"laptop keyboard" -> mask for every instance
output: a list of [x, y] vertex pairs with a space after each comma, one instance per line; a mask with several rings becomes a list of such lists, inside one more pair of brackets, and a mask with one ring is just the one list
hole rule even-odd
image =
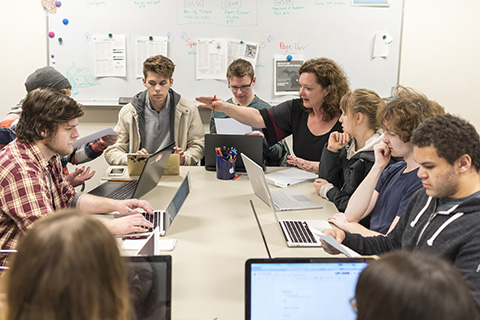
[[281, 221], [281, 222], [285, 228], [292, 242], [301, 243], [317, 243], [317, 241], [314, 237], [307, 224], [305, 221], [289, 220]]
[[106, 196], [108, 198], [121, 200], [131, 198], [136, 187], [138, 182], [137, 180], [134, 180], [130, 181], [124, 185]]
[[148, 214], [147, 212], [143, 211], [139, 212], [145, 217], [145, 219], [153, 223], [153, 228], [149, 228], [148, 231], [148, 232], [152, 232], [160, 223], [160, 219], [162, 211], [156, 210], [155, 209], [153, 215]]
[[278, 192], [272, 191], [271, 193], [273, 202], [275, 206], [279, 209], [288, 208], [295, 208], [299, 207], [299, 203], [286, 196], [280, 192]]

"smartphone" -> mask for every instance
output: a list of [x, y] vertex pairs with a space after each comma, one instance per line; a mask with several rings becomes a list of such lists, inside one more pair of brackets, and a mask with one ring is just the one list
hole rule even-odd
[[122, 176], [124, 174], [125, 168], [120, 167], [118, 168], [111, 168], [110, 173], [109, 171], [109, 176]]

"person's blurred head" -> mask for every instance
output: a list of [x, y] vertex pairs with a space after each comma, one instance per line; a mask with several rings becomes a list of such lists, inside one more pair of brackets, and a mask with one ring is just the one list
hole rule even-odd
[[54, 213], [38, 223], [21, 239], [7, 275], [7, 291], [8, 319], [54, 320], [58, 319], [83, 320], [87, 319], [100, 320], [109, 319], [113, 320], [128, 319], [131, 314], [126, 269], [115, 240], [102, 222], [91, 216], [72, 209]]
[[143, 318], [151, 315], [155, 310], [158, 305], [159, 293], [159, 277], [158, 272], [148, 258], [145, 258], [144, 262], [140, 262], [138, 261], [129, 266], [128, 271], [128, 277], [130, 288], [132, 303], [135, 308], [136, 313], [139, 318]]
[[228, 85], [236, 99], [238, 103], [242, 104], [246, 104], [250, 102], [253, 98], [253, 87], [256, 81], [254, 74], [254, 69], [251, 63], [246, 60], [242, 59], [235, 60], [228, 66], [226, 75], [228, 83]]
[[304, 106], [309, 113], [314, 108], [322, 108], [324, 113], [323, 118], [328, 121], [340, 115], [340, 108], [339, 106], [341, 97], [349, 91], [349, 86], [347, 78], [344, 72], [333, 60], [325, 58], [309, 59], [303, 63], [299, 70], [300, 77], [299, 81], [300, 87], [300, 96], [303, 100]]
[[376, 120], [377, 111], [383, 107], [384, 103], [377, 93], [371, 90], [365, 89], [358, 89], [354, 91], [346, 93], [340, 100], [340, 107], [342, 114], [340, 119], [344, 132], [354, 136], [355, 127], [362, 121], [368, 129], [375, 131], [378, 126]]
[[411, 252], [397, 251], [380, 256], [379, 260], [372, 261], [363, 271], [359, 277], [355, 293], [355, 303], [358, 315], [357, 320], [401, 320], [405, 319], [414, 320], [428, 320], [432, 319], [439, 320], [479, 320], [477, 305], [465, 281], [460, 274], [450, 263], [439, 256], [424, 252]]
[[46, 66], [38, 69], [28, 76], [26, 80], [25, 85], [27, 92], [30, 92], [38, 88], [51, 88], [56, 90], [70, 97], [72, 87], [68, 79], [59, 72], [54, 68], [50, 66]]

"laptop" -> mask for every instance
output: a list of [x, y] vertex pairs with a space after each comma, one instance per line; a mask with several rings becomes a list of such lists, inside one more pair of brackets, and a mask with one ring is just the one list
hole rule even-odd
[[241, 157], [245, 166], [251, 184], [254, 192], [257, 196], [276, 211], [286, 211], [308, 209], [320, 209], [322, 206], [308, 198], [302, 191], [295, 189], [270, 190], [263, 171], [262, 167], [257, 164], [246, 155], [241, 152]]
[[[148, 229], [148, 231], [141, 233], [133, 233], [125, 235], [117, 235], [117, 237], [139, 238], [148, 237], [158, 226], [158, 233], [160, 237], [165, 236], [168, 230], [172, 224], [179, 211], [190, 192], [191, 188], [191, 181], [189, 171], [181, 184], [177, 190], [174, 196], [165, 210], [154, 210], [153, 215], [151, 215], [144, 211], [138, 211], [143, 214], [146, 219], [153, 223], [153, 228]], [[116, 214], [114, 218], [119, 218], [126, 215]]]
[[130, 291], [131, 302], [137, 319], [146, 319], [171, 320], [172, 270], [172, 258], [168, 255], [150, 255], [148, 256], [139, 256], [125, 257], [125, 260], [128, 272], [128, 280]]
[[285, 320], [294, 319], [315, 319], [313, 318], [352, 320], [356, 319], [356, 314], [350, 304], [350, 299], [354, 298], [356, 285], [358, 277], [371, 259], [367, 258], [278, 258], [274, 259], [250, 259], [245, 262], [245, 320], [281, 319]]
[[89, 194], [120, 200], [134, 198], [141, 198], [155, 187], [156, 187], [160, 180], [168, 161], [169, 157], [173, 150], [173, 145], [170, 146], [151, 155], [148, 159], [138, 179], [139, 180], [123, 181], [107, 181], [90, 191]]
[[[205, 169], [208, 171], [216, 171], [216, 157], [215, 148], [224, 146], [229, 147], [235, 147], [237, 150], [237, 154], [244, 153], [264, 169], [263, 156], [263, 139], [261, 136], [251, 135], [240, 135], [218, 134], [205, 134]], [[236, 172], [246, 172], [245, 166], [243, 160], [239, 157], [237, 157], [236, 164]]]
[[[288, 247], [321, 247], [320, 237], [318, 233], [325, 229], [329, 229], [331, 228], [328, 222], [324, 220], [289, 220], [281, 219], [277, 220], [284, 236]], [[258, 220], [258, 216], [252, 201], [250, 199], [251, 206], [255, 216], [259, 228], [262, 235], [268, 256], [271, 257], [267, 243], [266, 243], [262, 227]]]

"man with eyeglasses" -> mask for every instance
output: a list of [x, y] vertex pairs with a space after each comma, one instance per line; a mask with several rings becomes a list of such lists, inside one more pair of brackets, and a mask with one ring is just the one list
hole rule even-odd
[[120, 110], [116, 127], [116, 131], [120, 132], [118, 142], [107, 149], [104, 154], [109, 165], [127, 165], [127, 153], [152, 154], [175, 142], [175, 153], [180, 154], [180, 165], [195, 165], [203, 158], [204, 150], [204, 130], [198, 109], [192, 101], [187, 100], [171, 89], [173, 82], [173, 74], [175, 66], [170, 59], [161, 55], [156, 55], [145, 60], [143, 70], [144, 76], [143, 83], [146, 89], [133, 97], [132, 101]]
[[[229, 66], [226, 74], [228, 85], [234, 96], [225, 102], [235, 104], [239, 106], [255, 108], [259, 110], [272, 107], [268, 103], [262, 100], [252, 92], [256, 81], [252, 64], [244, 59], [236, 59]], [[263, 151], [265, 165], [270, 166], [277, 166], [286, 165], [286, 156], [288, 153], [286, 146], [282, 141], [270, 146], [269, 146], [264, 138]], [[215, 118], [230, 118], [225, 113], [214, 111], [211, 116], [210, 123], [210, 133], [216, 133]], [[261, 130], [255, 130], [250, 134], [264, 136]]]

